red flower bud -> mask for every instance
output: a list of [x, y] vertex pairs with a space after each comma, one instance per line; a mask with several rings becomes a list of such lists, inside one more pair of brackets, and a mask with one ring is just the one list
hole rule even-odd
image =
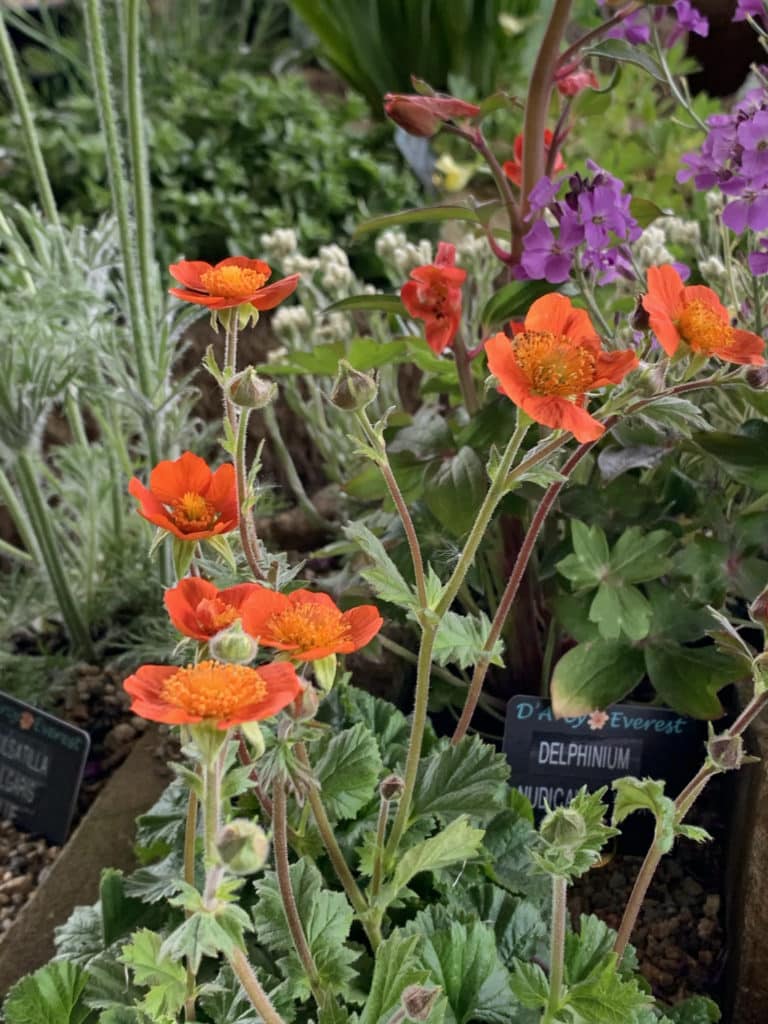
[[384, 109], [388, 117], [409, 134], [422, 137], [430, 137], [437, 133], [443, 122], [458, 118], [477, 117], [481, 112], [478, 106], [450, 96], [429, 96], [398, 94], [387, 94], [384, 98]]

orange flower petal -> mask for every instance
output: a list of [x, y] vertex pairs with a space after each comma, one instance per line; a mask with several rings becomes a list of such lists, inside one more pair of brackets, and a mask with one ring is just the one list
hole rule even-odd
[[711, 309], [716, 313], [723, 323], [728, 324], [730, 320], [728, 312], [726, 308], [712, 289], [708, 287], [700, 285], [694, 286], [686, 286], [683, 290], [683, 298], [684, 306], [696, 301]]
[[173, 625], [182, 634], [204, 642], [209, 639], [209, 634], [201, 628], [196, 611], [201, 601], [214, 599], [219, 596], [219, 591], [213, 583], [199, 577], [185, 577], [176, 586], [165, 591], [163, 598], [165, 606]]
[[328, 593], [320, 591], [311, 591], [303, 587], [292, 592], [288, 596], [288, 602], [293, 605], [300, 604], [314, 604], [333, 609], [338, 607]]
[[597, 357], [596, 368], [596, 376], [592, 386], [597, 387], [609, 384], [619, 384], [627, 374], [638, 366], [639, 361], [636, 353], [630, 350], [619, 350], [610, 352], [600, 352]]
[[504, 162], [501, 166], [506, 177], [519, 187], [522, 181], [522, 164], [517, 160], [510, 160]]
[[169, 266], [169, 273], [179, 282], [187, 288], [197, 291], [205, 291], [205, 288], [200, 279], [202, 274], [212, 269], [211, 265], [204, 261], [188, 261], [184, 260]]
[[577, 342], [586, 340], [600, 344], [599, 338], [586, 311], [574, 307], [568, 298], [557, 293], [550, 293], [539, 298], [531, 305], [525, 318], [525, 330], [548, 332], [557, 335], [563, 335]]
[[536, 421], [552, 428], [570, 431], [580, 443], [597, 440], [604, 433], [605, 427], [578, 404], [558, 396], [536, 396], [530, 395], [520, 404], [524, 411]]
[[158, 463], [151, 472], [149, 486], [152, 493], [159, 501], [168, 504], [188, 493], [205, 494], [211, 482], [211, 471], [205, 460], [191, 452], [186, 451], [175, 461], [166, 460]]
[[733, 334], [733, 344], [729, 347], [720, 350], [715, 349], [713, 353], [724, 360], [743, 365], [765, 365], [765, 343], [764, 339], [753, 333], [738, 329], [734, 329]]
[[180, 299], [188, 302], [205, 306], [209, 308], [227, 308], [231, 306], [240, 304], [240, 300], [229, 300], [218, 297], [214, 297], [207, 294], [176, 288], [170, 288], [168, 293]]
[[383, 619], [377, 607], [370, 605], [363, 605], [352, 608], [342, 614], [342, 619], [349, 628], [351, 635], [349, 643], [352, 645], [344, 653], [357, 650], [367, 645], [380, 630], [383, 624]]
[[224, 259], [217, 263], [213, 269], [217, 269], [228, 266], [236, 266], [241, 268], [255, 271], [260, 274], [264, 275], [265, 280], [271, 276], [272, 272], [271, 268], [267, 263], [262, 260], [249, 258], [241, 256], [232, 256]]
[[205, 497], [220, 513], [223, 520], [238, 522], [238, 507], [236, 485], [236, 478], [234, 466], [230, 463], [225, 463], [211, 474], [210, 482], [206, 490], [201, 492]]
[[284, 649], [283, 645], [274, 642], [270, 635], [267, 624], [273, 616], [285, 610], [289, 605], [289, 598], [285, 595], [264, 587], [260, 588], [241, 605], [241, 621], [244, 631], [259, 640], [262, 645]]
[[259, 310], [268, 310], [275, 307], [295, 291], [300, 278], [300, 274], [294, 274], [280, 280], [266, 287], [259, 290], [256, 294], [246, 301]]
[[503, 333], [499, 333], [484, 343], [487, 356], [489, 370], [499, 381], [499, 390], [512, 400], [515, 404], [520, 405], [525, 397], [530, 394], [530, 387], [527, 379], [520, 369], [515, 358], [513, 346], [509, 339]]

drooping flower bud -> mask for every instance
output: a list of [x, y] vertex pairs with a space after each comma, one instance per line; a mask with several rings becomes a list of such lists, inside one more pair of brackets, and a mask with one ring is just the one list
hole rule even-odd
[[315, 688], [308, 683], [286, 710], [292, 719], [297, 722], [310, 721], [314, 719], [318, 711], [320, 700], [320, 696]]
[[401, 94], [387, 94], [384, 98], [384, 109], [387, 116], [410, 135], [421, 137], [430, 137], [436, 134], [443, 122], [461, 118], [470, 118], [478, 116], [482, 112], [478, 106], [450, 96], [432, 96]]
[[216, 839], [216, 846], [222, 861], [231, 872], [238, 875], [248, 875], [264, 869], [269, 853], [269, 841], [265, 832], [258, 824], [247, 819], [238, 818], [233, 820], [219, 830]]
[[401, 1004], [407, 1019], [416, 1022], [424, 1022], [428, 1020], [436, 1001], [442, 992], [442, 988], [438, 986], [430, 988], [414, 984], [406, 987], [401, 994]]
[[227, 628], [215, 634], [209, 641], [209, 648], [211, 656], [218, 661], [234, 664], [248, 664], [253, 660], [258, 652], [259, 646], [255, 638], [244, 632], [239, 619]]
[[380, 784], [379, 790], [381, 798], [389, 802], [399, 800], [404, 789], [404, 780], [398, 775], [393, 773], [384, 778]]
[[768, 627], [768, 587], [766, 587], [754, 600], [749, 607], [749, 614], [752, 621], [761, 626]]
[[254, 367], [249, 366], [232, 377], [227, 386], [227, 393], [235, 405], [245, 408], [260, 409], [265, 407], [273, 402], [277, 394], [278, 388], [276, 383], [265, 379], [259, 376]]
[[342, 359], [339, 363], [338, 372], [331, 395], [331, 402], [338, 407], [347, 411], [357, 411], [363, 409], [375, 399], [378, 390], [375, 380], [369, 375], [355, 370], [347, 360]]

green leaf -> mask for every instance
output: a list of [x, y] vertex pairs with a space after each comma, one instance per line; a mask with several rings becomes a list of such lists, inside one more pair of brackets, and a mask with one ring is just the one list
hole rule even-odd
[[473, 222], [481, 222], [478, 213], [466, 206], [447, 204], [408, 209], [397, 213], [378, 216], [362, 222], [356, 227], [353, 238], [358, 239], [361, 235], [399, 225], [457, 220]]
[[724, 712], [717, 695], [720, 689], [744, 676], [744, 668], [741, 660], [719, 650], [713, 646], [692, 648], [665, 642], [649, 645], [645, 651], [646, 670], [656, 691], [666, 703], [680, 713], [702, 719], [712, 719], [720, 717]]
[[415, 935], [406, 935], [397, 929], [377, 948], [374, 970], [367, 999], [358, 1024], [386, 1024], [394, 1012], [399, 1009], [402, 992], [409, 985], [423, 985], [429, 980], [429, 974], [420, 963], [417, 951], [421, 941], [420, 937]]
[[108, 946], [129, 933], [146, 914], [147, 907], [142, 901], [126, 896], [123, 872], [115, 869], [103, 869], [100, 882], [100, 902], [104, 947]]
[[613, 822], [619, 824], [631, 814], [641, 810], [649, 811], [653, 815], [656, 822], [656, 838], [663, 853], [669, 852], [674, 844], [676, 810], [674, 801], [664, 794], [665, 785], [664, 781], [647, 778], [641, 780], [633, 777], [625, 777], [614, 781], [612, 785], [616, 795], [613, 812]]
[[[161, 955], [172, 960], [186, 959], [196, 974], [199, 969], [203, 956], [217, 957], [221, 954], [228, 955], [236, 949], [244, 947], [244, 932], [251, 927], [250, 920], [244, 909], [232, 903], [219, 901], [214, 910], [196, 910], [164, 940], [161, 946]], [[169, 900], [173, 906], [185, 905], [189, 894]], [[194, 892], [193, 897], [199, 902], [199, 894]]]
[[542, 968], [536, 963], [528, 963], [516, 959], [510, 983], [514, 994], [522, 1005], [530, 1009], [542, 1009], [546, 1007], [549, 997], [549, 982]]
[[714, 457], [728, 474], [736, 481], [761, 492], [768, 491], [768, 466], [765, 455], [768, 432], [764, 432], [758, 436], [743, 434], [734, 434], [718, 431], [709, 431], [692, 434], [692, 441], [701, 449]]
[[376, 738], [382, 759], [387, 769], [391, 771], [404, 761], [410, 734], [408, 719], [394, 705], [355, 686], [337, 686], [331, 696], [324, 701], [321, 710], [331, 709], [337, 701], [340, 713], [334, 715], [332, 721], [335, 729], [341, 729], [349, 722], [363, 723]]
[[381, 600], [387, 601], [406, 609], [415, 607], [415, 597], [411, 587], [403, 577], [386, 551], [381, 541], [365, 526], [360, 522], [351, 522], [344, 527], [344, 535], [357, 544], [374, 564], [361, 570], [360, 574], [371, 586]]
[[[334, 993], [348, 995], [356, 973], [350, 966], [359, 954], [345, 945], [354, 914], [342, 892], [326, 890], [319, 871], [306, 857], [290, 865], [291, 881], [299, 916], [323, 986]], [[287, 954], [280, 962], [281, 971], [295, 983], [290, 996], [296, 1000], [308, 999], [310, 994], [303, 969], [298, 959], [287, 923], [275, 872], [268, 872], [256, 885], [258, 899], [252, 910], [257, 937], [271, 951]]]
[[636, 686], [645, 673], [645, 666], [642, 652], [618, 641], [595, 640], [577, 645], [560, 658], [553, 672], [551, 688], [554, 714], [558, 717], [568, 717], [587, 714], [596, 709], [602, 709], [622, 699]]
[[710, 842], [713, 841], [713, 837], [706, 829], [696, 826], [684, 824], [680, 824], [676, 826], [676, 834], [683, 837], [698, 843]]
[[92, 1013], [82, 1000], [88, 974], [79, 966], [65, 961], [54, 961], [16, 983], [9, 991], [3, 1006], [5, 1024], [42, 1024], [48, 1022], [59, 1024], [84, 1024]]
[[675, 538], [665, 530], [656, 530], [646, 533], [639, 527], [635, 526], [625, 530], [612, 549], [609, 562], [611, 575], [631, 585], [656, 579], [666, 574], [669, 567], [667, 556], [675, 542]]
[[188, 573], [194, 554], [196, 546], [196, 542], [184, 541], [174, 536], [172, 539], [172, 553], [174, 569], [177, 579], [182, 579]]
[[349, 729], [333, 735], [324, 746], [315, 766], [315, 773], [320, 785], [324, 806], [331, 817], [340, 820], [352, 818], [374, 797], [377, 784], [383, 773], [383, 767], [375, 737], [365, 725], [358, 724]]
[[721, 1019], [721, 1012], [714, 1002], [702, 996], [692, 996], [675, 1006], [665, 1010], [665, 1014], [673, 1024], [717, 1024]]
[[[454, 663], [463, 669], [475, 665], [484, 649], [487, 638], [491, 628], [491, 622], [483, 611], [478, 615], [465, 615], [448, 611], [439, 624], [432, 657], [440, 666]], [[503, 666], [503, 641], [497, 637], [490, 658], [490, 663], [499, 666]]]
[[544, 295], [556, 290], [547, 282], [538, 281], [534, 282], [511, 282], [504, 285], [488, 300], [481, 313], [481, 323], [487, 328], [525, 314], [534, 301]]
[[454, 455], [441, 459], [429, 468], [425, 477], [424, 501], [439, 523], [454, 536], [459, 537], [467, 533], [473, 524], [479, 507], [485, 495], [488, 483], [484, 466], [478, 454], [470, 446], [464, 446]]
[[507, 1024], [514, 1019], [514, 1005], [509, 976], [499, 959], [493, 930], [479, 920], [464, 922], [447, 919], [446, 915], [429, 912], [419, 915], [408, 925], [408, 929], [420, 937], [419, 953], [422, 962], [428, 970], [432, 982], [441, 987], [446, 997], [450, 1011], [447, 1019], [457, 1024], [466, 1024], [470, 1020], [488, 1022], [492, 1024]]
[[237, 573], [237, 563], [228, 538], [222, 535], [216, 535], [206, 539], [204, 543], [211, 548], [224, 560], [228, 567], [233, 573]]
[[605, 640], [617, 641], [623, 632], [630, 642], [640, 641], [648, 635], [652, 616], [652, 608], [642, 593], [636, 587], [629, 585], [613, 584], [605, 582], [599, 586], [590, 606], [589, 619], [597, 624], [600, 634]]
[[405, 316], [409, 315], [399, 296], [394, 294], [364, 294], [345, 298], [331, 304], [322, 312], [326, 313], [337, 311], [353, 311], [357, 310], [383, 312]]
[[574, 550], [572, 555], [568, 556], [557, 563], [557, 570], [578, 586], [586, 588], [595, 586], [605, 578], [609, 571], [610, 552], [605, 534], [599, 526], [590, 527], [575, 518], [571, 523], [572, 542]]
[[639, 66], [659, 82], [665, 82], [665, 78], [662, 70], [657, 63], [643, 47], [633, 45], [622, 39], [608, 39], [598, 45], [590, 47], [584, 54]]
[[98, 904], [76, 907], [64, 924], [55, 928], [56, 959], [78, 964], [84, 966], [95, 956], [105, 949], [101, 910]]
[[490, 744], [483, 741], [477, 736], [463, 738], [457, 745], [451, 745], [420, 761], [413, 798], [411, 817], [436, 816], [447, 818], [463, 813], [475, 815], [489, 813], [503, 806], [509, 773], [509, 767], [505, 757]]
[[626, 1024], [634, 1019], [634, 1014], [652, 1007], [652, 997], [641, 989], [635, 980], [625, 981], [618, 975], [612, 958], [605, 965], [599, 975], [593, 976], [587, 981], [568, 989], [566, 1000], [573, 1024]]
[[516, 958], [528, 959], [540, 949], [547, 932], [540, 907], [529, 900], [513, 895], [493, 883], [470, 887], [458, 887], [453, 891], [457, 904], [493, 928], [499, 957], [511, 969]]
[[662, 209], [655, 203], [650, 200], [640, 197], [632, 197], [630, 204], [630, 212], [643, 230], [660, 217], [668, 216], [672, 211]]
[[416, 875], [424, 871], [434, 871], [474, 857], [478, 853], [484, 830], [470, 827], [468, 816], [462, 815], [452, 821], [440, 832], [405, 851], [398, 859], [392, 879], [380, 892], [379, 901], [382, 906], [388, 906]]
[[567, 932], [565, 939], [565, 947], [564, 964], [566, 985], [571, 986], [587, 980], [603, 967], [606, 959], [612, 956], [616, 933], [595, 915], [580, 915], [579, 932]]
[[245, 994], [240, 983], [226, 964], [219, 973], [214, 981], [204, 986], [199, 999], [199, 1004], [211, 1020], [218, 1024], [261, 1024], [261, 1019]]
[[135, 980], [138, 985], [149, 987], [149, 991], [144, 998], [141, 1005], [150, 1016], [166, 1015], [175, 1016], [183, 1007], [186, 996], [186, 972], [184, 964], [161, 953], [162, 937], [157, 933], [144, 929], [134, 934], [131, 942], [123, 947], [120, 957], [121, 961], [131, 968]]

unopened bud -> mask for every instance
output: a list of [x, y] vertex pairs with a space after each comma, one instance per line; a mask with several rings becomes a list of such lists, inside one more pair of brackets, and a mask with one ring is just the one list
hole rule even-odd
[[380, 782], [379, 790], [381, 798], [389, 802], [399, 800], [404, 789], [404, 781], [398, 774], [391, 774]]
[[753, 389], [760, 390], [768, 388], [768, 367], [762, 366], [752, 366], [747, 369], [745, 376], [747, 382]]
[[263, 869], [267, 861], [269, 853], [269, 841], [265, 832], [258, 824], [247, 819], [236, 818], [220, 829], [216, 838], [216, 846], [222, 861], [231, 872], [238, 875], [248, 875]]
[[707, 743], [707, 751], [709, 760], [720, 772], [738, 770], [747, 759], [744, 754], [742, 736], [738, 735], [733, 736], [726, 734], [716, 736], [712, 734], [712, 729], [710, 724], [710, 737]]
[[649, 329], [650, 325], [650, 316], [642, 304], [642, 300], [638, 299], [635, 310], [632, 315], [631, 321], [632, 327], [636, 330], [645, 331]]
[[583, 842], [587, 833], [586, 824], [582, 815], [578, 812], [566, 807], [559, 807], [549, 812], [542, 821], [539, 831], [542, 838], [551, 845], [563, 849], [575, 848]]
[[258, 652], [259, 646], [255, 638], [244, 632], [239, 620], [227, 628], [214, 635], [209, 642], [209, 648], [211, 656], [218, 661], [235, 664], [248, 664], [253, 660]]
[[320, 701], [320, 697], [315, 688], [307, 684], [286, 710], [292, 719], [297, 722], [310, 721], [314, 719], [317, 713]]
[[235, 405], [245, 408], [260, 409], [265, 407], [273, 402], [277, 394], [278, 389], [276, 383], [260, 377], [252, 366], [249, 366], [232, 377], [227, 386], [227, 393]]
[[348, 361], [342, 359], [339, 363], [338, 372], [331, 395], [331, 402], [338, 407], [347, 411], [357, 411], [363, 409], [375, 399], [378, 390], [375, 380], [370, 376], [354, 369]]
[[439, 986], [430, 988], [418, 985], [409, 985], [403, 991], [401, 997], [401, 1004], [407, 1019], [411, 1021], [420, 1022], [427, 1021], [442, 990]]

